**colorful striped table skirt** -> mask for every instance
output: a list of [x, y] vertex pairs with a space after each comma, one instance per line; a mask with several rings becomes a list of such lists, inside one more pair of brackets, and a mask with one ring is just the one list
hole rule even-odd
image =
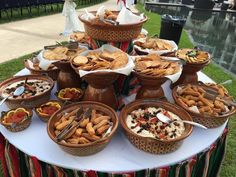
[[91, 170], [87, 171], [80, 171], [69, 169], [62, 168], [54, 165], [48, 164], [39, 160], [35, 157], [32, 157], [22, 152], [9, 143], [3, 136], [4, 135], [0, 134], [0, 169], [3, 171], [4, 177], [111, 177], [165, 177], [216, 177], [219, 171], [220, 166], [224, 157], [227, 133], [227, 129], [226, 128], [221, 137], [217, 138], [219, 139], [207, 149], [200, 153], [188, 159], [177, 164], [172, 164], [169, 166], [160, 168], [152, 169], [146, 169], [138, 171], [134, 171], [119, 173], [114, 172], [112, 173], [100, 172]]

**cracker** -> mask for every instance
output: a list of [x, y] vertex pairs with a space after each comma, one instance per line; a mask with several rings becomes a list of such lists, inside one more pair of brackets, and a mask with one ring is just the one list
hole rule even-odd
[[88, 58], [84, 56], [78, 56], [73, 59], [73, 63], [78, 66], [83, 65], [87, 63], [88, 63]]

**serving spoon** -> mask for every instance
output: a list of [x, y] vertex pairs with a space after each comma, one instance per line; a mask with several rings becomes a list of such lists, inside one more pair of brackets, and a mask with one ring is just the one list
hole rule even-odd
[[0, 105], [1, 106], [9, 97], [14, 96], [21, 96], [19, 95], [23, 94], [24, 90], [25, 92], [25, 87], [23, 86], [21, 86], [17, 88], [16, 89], [13, 93], [13, 95], [9, 95], [6, 97], [2, 99], [4, 100], [1, 100]]
[[180, 120], [172, 120], [168, 117], [161, 113], [157, 113], [156, 116], [161, 122], [168, 124], [175, 122], [182, 122], [184, 123], [193, 125], [204, 129], [207, 129], [207, 127], [203, 126], [203, 125], [192, 121]]

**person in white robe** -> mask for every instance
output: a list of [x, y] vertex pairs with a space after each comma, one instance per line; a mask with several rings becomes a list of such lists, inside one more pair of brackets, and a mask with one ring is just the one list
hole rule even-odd
[[126, 7], [126, 0], [117, 0], [118, 10], [120, 11], [125, 5]]
[[63, 8], [62, 15], [66, 17], [64, 32], [60, 34], [66, 36], [67, 36], [74, 32], [78, 31], [82, 31], [81, 26], [79, 22], [78, 16], [75, 7], [76, 9], [76, 5], [74, 1], [73, 3], [73, 0], [65, 0]]
[[130, 9], [133, 4], [134, 6], [134, 0], [126, 0], [126, 7]]

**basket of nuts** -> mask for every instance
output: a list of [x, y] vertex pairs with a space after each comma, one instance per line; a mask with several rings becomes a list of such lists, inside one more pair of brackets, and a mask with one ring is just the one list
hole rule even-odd
[[105, 148], [111, 139], [115, 132], [118, 126], [118, 118], [114, 110], [108, 106], [101, 103], [88, 101], [72, 104], [71, 104], [56, 112], [50, 119], [48, 123], [47, 129], [49, 137], [56, 143], [65, 151], [73, 155], [84, 156], [93, 154], [98, 152]]

